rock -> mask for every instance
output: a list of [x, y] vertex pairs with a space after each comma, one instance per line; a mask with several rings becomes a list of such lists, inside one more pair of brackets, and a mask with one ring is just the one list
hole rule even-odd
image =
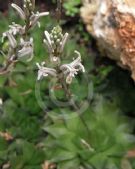
[[98, 45], [101, 50], [106, 52], [106, 55], [112, 59], [116, 60], [117, 63], [124, 68], [126, 68], [130, 70], [132, 74], [132, 77], [135, 81], [135, 0], [94, 0], [91, 2], [85, 0], [83, 7], [81, 9], [81, 15], [89, 33], [90, 33], [96, 38]]

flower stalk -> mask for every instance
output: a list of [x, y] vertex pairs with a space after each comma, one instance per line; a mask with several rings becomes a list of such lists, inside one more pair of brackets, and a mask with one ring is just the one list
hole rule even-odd
[[19, 16], [24, 22], [25, 23], [23, 26], [15, 23], [13, 21], [12, 25], [9, 25], [9, 30], [3, 33], [2, 41], [3, 43], [6, 38], [9, 42], [9, 48], [7, 56], [5, 65], [0, 69], [0, 75], [10, 72], [14, 66], [15, 66], [18, 61], [26, 61], [28, 62], [32, 60], [34, 55], [34, 47], [33, 38], [29, 36], [31, 35], [29, 33], [31, 29], [32, 29], [37, 25], [39, 25], [39, 19], [44, 16], [46, 16], [50, 13], [48, 12], [34, 12], [35, 6], [35, 0], [24, 0], [24, 3], [23, 8], [22, 8], [17, 5], [13, 3], [11, 4], [12, 8], [16, 11]]
[[38, 75], [37, 80], [40, 80], [48, 76], [50, 76], [54, 78], [56, 78], [57, 82], [61, 85], [66, 97], [70, 104], [77, 113], [80, 119], [88, 132], [89, 135], [90, 133], [90, 131], [85, 121], [82, 116], [78, 113], [78, 111], [80, 108], [80, 106], [76, 103], [70, 90], [70, 86], [73, 81], [73, 79], [77, 76], [80, 71], [83, 73], [85, 73], [85, 69], [81, 61], [81, 54], [77, 51], [76, 50], [74, 51], [77, 56], [78, 57], [71, 62], [72, 63], [63, 64], [63, 55], [64, 48], [67, 42], [69, 34], [67, 33], [63, 34], [62, 32], [62, 28], [58, 25], [52, 29], [51, 33], [50, 33], [47, 31], [44, 32], [45, 36], [44, 42], [47, 47], [49, 54], [50, 61], [53, 66], [53, 68], [44, 67], [44, 62], [41, 63], [41, 66], [38, 62], [37, 64], [38, 70]]
[[63, 0], [57, 0], [57, 3], [56, 16], [58, 24], [60, 24], [60, 21], [62, 13], [62, 8]]
[[[70, 86], [73, 80], [80, 71], [84, 73], [85, 71], [85, 69], [82, 63], [81, 62], [81, 54], [77, 51], [76, 50], [74, 51], [77, 56], [79, 56], [70, 63], [64, 64], [62, 64], [63, 59], [62, 55], [64, 50], [64, 48], [67, 42], [69, 35], [68, 33], [63, 34], [62, 32], [62, 28], [59, 26], [60, 22], [62, 6], [62, 0], [57, 0], [57, 7], [56, 12], [58, 24], [58, 26], [54, 27], [50, 34], [49, 32], [45, 30], [44, 35], [45, 33], [45, 38], [43, 41], [47, 48], [48, 49], [50, 61], [53, 66], [53, 68], [50, 68], [44, 67], [44, 64], [46, 63], [42, 62], [41, 65], [38, 63], [37, 62], [38, 71], [38, 75], [37, 80], [40, 80], [47, 76], [52, 76], [57, 79], [57, 81], [62, 87], [62, 88], [64, 91], [67, 99], [70, 103], [70, 104], [78, 114], [78, 111], [80, 108], [78, 104], [74, 101], [73, 96], [70, 90]], [[81, 118], [80, 119], [86, 128], [86, 129], [88, 132], [89, 135], [90, 133], [90, 131], [85, 121], [81, 115], [79, 114], [77, 115]]]

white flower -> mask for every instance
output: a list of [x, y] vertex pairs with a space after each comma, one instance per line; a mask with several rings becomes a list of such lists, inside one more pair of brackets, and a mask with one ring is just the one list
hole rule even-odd
[[2, 106], [3, 105], [3, 101], [1, 97], [0, 99], [0, 106]]
[[19, 33], [21, 35], [25, 33], [25, 27], [23, 27], [20, 25], [13, 22], [12, 25], [9, 25], [9, 29], [10, 27], [9, 32], [12, 33], [14, 35], [15, 35]]
[[3, 34], [2, 42], [6, 36], [7, 37], [9, 41], [10, 47], [15, 48], [16, 48], [17, 44], [17, 42], [13, 35], [8, 31], [4, 33]]
[[23, 10], [17, 5], [13, 3], [11, 5], [18, 13], [21, 18], [21, 19], [26, 20], [26, 16]]
[[31, 39], [28, 41], [24, 41], [21, 37], [20, 42], [20, 46], [22, 47], [18, 52], [18, 57], [21, 58], [27, 56], [25, 57], [29, 57], [30, 58], [26, 61], [31, 61], [33, 57], [34, 53], [33, 55], [33, 38], [29, 38]]
[[67, 33], [66, 32], [62, 39], [59, 51], [61, 52], [59, 53], [62, 53], [64, 49], [66, 43], [68, 39], [69, 34]]
[[38, 21], [41, 17], [49, 15], [49, 12], [44, 12], [38, 13], [40, 12], [34, 13], [32, 11], [32, 14], [30, 18], [30, 25], [32, 28], [36, 26], [36, 24], [40, 25], [40, 23]]
[[53, 44], [51, 40], [51, 39], [50, 35], [48, 31], [46, 31], [44, 32], [46, 39], [44, 39], [44, 43], [47, 45], [49, 53], [51, 54], [54, 53]]
[[46, 39], [43, 40], [43, 41], [46, 45], [48, 49], [50, 56], [51, 63], [52, 61], [54, 63], [55, 61], [55, 63], [59, 61], [59, 58], [55, 56], [54, 57], [54, 53], [53, 42], [51, 41], [50, 34], [47, 32], [49, 31], [46, 31], [44, 32]]
[[[51, 40], [51, 33], [50, 35], [48, 31], [46, 31], [44, 32], [46, 39], [44, 39], [44, 42], [47, 46], [50, 54], [54, 53], [54, 46], [53, 48], [54, 44], [54, 41]], [[59, 52], [62, 53], [65, 45], [67, 41], [69, 35], [70, 34], [66, 33], [65, 34], [62, 38], [62, 39], [59, 43], [58, 49], [59, 47]], [[59, 40], [58, 38], [57, 40]]]
[[[32, 12], [32, 14], [30, 18], [30, 27], [32, 28], [37, 24], [39, 24], [38, 20], [43, 16], [45, 16], [49, 15], [49, 12], [43, 12], [39, 13], [39, 12], [36, 13]], [[13, 3], [11, 5], [18, 13], [21, 18], [21, 19], [26, 20], [27, 18], [27, 14], [25, 13], [27, 13], [24, 9], [24, 11], [17, 5]], [[32, 7], [32, 3], [29, 1], [25, 1], [24, 7], [26, 8], [27, 5], [25, 4], [28, 3], [30, 7], [31, 5]]]
[[69, 85], [72, 81], [72, 78], [76, 76], [74, 75], [77, 75], [79, 70], [80, 71], [85, 72], [84, 66], [82, 65], [81, 60], [81, 56], [79, 52], [77, 51], [74, 52], [79, 56], [74, 60], [74, 61], [69, 64], [65, 64], [60, 67], [60, 68], [63, 72], [66, 77], [66, 81]]
[[42, 78], [47, 76], [50, 75], [55, 77], [56, 75], [56, 70], [51, 68], [44, 67], [45, 63], [46, 62], [42, 62], [41, 65], [38, 63], [36, 63], [37, 66], [39, 70], [38, 71], [38, 76], [37, 80], [43, 79]]
[[[15, 24], [13, 21], [12, 25], [9, 25], [9, 27], [10, 29], [7, 32], [5, 32], [2, 34], [2, 44], [4, 42], [5, 37], [8, 37], [8, 39], [10, 38], [8, 37], [10, 32], [10, 35], [14, 36], [15, 35], [19, 33], [20, 34], [23, 35], [25, 31], [25, 27], [22, 27], [21, 25], [18, 24]], [[8, 36], [7, 35], [8, 35]]]
[[24, 0], [24, 8], [28, 8], [30, 10], [28, 11], [33, 11], [35, 7], [35, 0]]
[[[59, 62], [59, 58], [55, 56], [55, 53], [53, 52], [57, 51], [59, 54], [63, 54], [62, 53], [64, 49], [64, 47], [67, 41], [68, 37], [69, 34], [67, 33], [64, 34], [66, 35], [62, 35], [61, 33], [61, 39], [58, 37], [57, 39], [57, 35], [54, 36], [47, 31], [44, 32], [46, 38], [44, 39], [44, 43], [45, 43], [48, 49], [50, 56], [50, 60], [53, 62]], [[58, 35], [59, 37], [59, 34]]]

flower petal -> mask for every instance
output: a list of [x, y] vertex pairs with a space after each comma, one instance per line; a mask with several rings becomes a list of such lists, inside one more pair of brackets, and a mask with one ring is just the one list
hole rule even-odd
[[56, 70], [52, 68], [45, 67], [43, 66], [45, 63], [46, 62], [42, 62], [41, 65], [38, 63], [36, 63], [37, 66], [39, 70], [38, 71], [38, 75], [37, 80], [39, 80], [43, 77], [45, 77], [49, 75], [54, 76], [55, 78], [56, 74]]
[[12, 48], [16, 48], [17, 44], [17, 42], [11, 33], [7, 32], [6, 33], [6, 34], [8, 38], [10, 45]]
[[[41, 17], [49, 15], [49, 12], [40, 12], [42, 13], [36, 12], [38, 13], [32, 13], [32, 15], [30, 19], [30, 24], [31, 28], [34, 28], [37, 24], [40, 25], [40, 23], [38, 21], [40, 18]], [[40, 26], [39, 25], [39, 27], [40, 27]]]
[[66, 32], [63, 38], [61, 44], [62, 42], [60, 49], [60, 53], [62, 53], [64, 49], [66, 43], [68, 39], [69, 34], [67, 33]]
[[46, 30], [44, 33], [46, 37], [48, 43], [51, 47], [52, 49], [52, 43], [51, 42], [50, 35]]
[[24, 11], [17, 5], [13, 3], [11, 5], [18, 13], [21, 18], [21, 19], [26, 20], [26, 17]]

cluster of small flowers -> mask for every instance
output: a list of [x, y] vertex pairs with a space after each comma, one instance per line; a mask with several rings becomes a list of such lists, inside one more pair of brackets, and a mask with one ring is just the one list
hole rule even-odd
[[[45, 16], [49, 14], [49, 12], [43, 12], [39, 13], [39, 12], [34, 13], [35, 1], [33, 0], [24, 0], [24, 9], [21, 8], [17, 5], [13, 3], [11, 5], [17, 12], [20, 17], [26, 24], [23, 26], [19, 24], [17, 24], [13, 22], [12, 25], [9, 25], [9, 30], [3, 33], [2, 42], [4, 42], [4, 39], [7, 38], [9, 42], [9, 45], [10, 49], [8, 55], [10, 59], [13, 55], [16, 55], [15, 57], [16, 59], [17, 60], [24, 57], [27, 61], [30, 61], [33, 57], [33, 46], [34, 46], [33, 42], [33, 38], [25, 36], [28, 32], [28, 31], [33, 28], [38, 24], [39, 26], [39, 21], [40, 17]], [[17, 35], [21, 35], [20, 36], [18, 41]], [[14, 53], [15, 50], [15, 54]]]
[[66, 43], [69, 35], [66, 32], [63, 36], [62, 30], [60, 26], [55, 26], [51, 32], [52, 33], [45, 31], [45, 37], [44, 42], [48, 48], [50, 59], [51, 63], [56, 66], [53, 68], [49, 68], [44, 66], [45, 64], [45, 62], [42, 62], [41, 65], [38, 63], [37, 64], [39, 70], [38, 71], [38, 77], [37, 79], [39, 80], [49, 75], [54, 77], [58, 77], [60, 72], [61, 73], [62, 73], [65, 78], [66, 78], [66, 82], [67, 84], [71, 84], [73, 77], [78, 74], [79, 71], [85, 72], [84, 66], [82, 65], [81, 60], [81, 56], [79, 52], [77, 51], [74, 52], [79, 56], [77, 58], [70, 63], [68, 64], [61, 64], [61, 56], [62, 54]]
[[[33, 38], [26, 36], [28, 35], [28, 31], [33, 28], [37, 25], [41, 25], [39, 23], [39, 18], [43, 16], [45, 16], [49, 14], [49, 12], [43, 12], [39, 13], [39, 12], [34, 13], [35, 1], [36, 0], [24, 0], [24, 4], [23, 9], [19, 7], [19, 6], [13, 3], [11, 6], [15, 9], [20, 17], [25, 23], [25, 25], [23, 25], [17, 24], [13, 22], [12, 25], [9, 25], [9, 30], [3, 33], [2, 42], [6, 38], [8, 39], [10, 48], [7, 57], [8, 55], [10, 61], [22, 60], [23, 59], [27, 61], [28, 61], [32, 60], [33, 56], [33, 50], [34, 52], [33, 46], [34, 46], [33, 42]], [[44, 66], [46, 62], [42, 62], [41, 64], [37, 63], [38, 71], [38, 80], [49, 75], [55, 77], [59, 77], [59, 73], [62, 73], [63, 77], [66, 79], [66, 83], [70, 84], [72, 81], [73, 77], [78, 74], [79, 71], [85, 72], [84, 66], [82, 65], [81, 60], [81, 56], [79, 52], [75, 50], [75, 53], [79, 56], [69, 64], [62, 64], [62, 56], [65, 45], [68, 39], [69, 35], [68, 33], [63, 34], [62, 32], [62, 28], [59, 26], [57, 26], [52, 29], [51, 34], [47, 31], [44, 32], [45, 36], [44, 42], [48, 49], [50, 58], [50, 62], [52, 63], [53, 67], [54, 68], [49, 68]], [[19, 38], [16, 36], [20, 34]]]
[[[26, 14], [29, 15], [29, 13], [34, 9], [35, 3], [34, 5], [35, 2], [30, 1], [32, 0], [24, 0], [24, 5], [23, 6]], [[28, 12], [28, 13], [27, 14], [27, 12]]]
[[52, 45], [54, 50], [59, 53], [60, 51], [60, 46], [62, 45], [62, 41], [63, 37], [62, 31], [60, 27], [54, 27], [52, 31], [51, 32], [50, 37]]
[[51, 32], [50, 34], [48, 31], [43, 32], [45, 33], [45, 37], [44, 42], [48, 48], [49, 53], [51, 62], [58, 63], [60, 61], [60, 57], [63, 51], [65, 45], [67, 41], [69, 35], [67, 34], [69, 33], [65, 33], [65, 35], [62, 34], [62, 29], [58, 26], [56, 28], [55, 26]]

